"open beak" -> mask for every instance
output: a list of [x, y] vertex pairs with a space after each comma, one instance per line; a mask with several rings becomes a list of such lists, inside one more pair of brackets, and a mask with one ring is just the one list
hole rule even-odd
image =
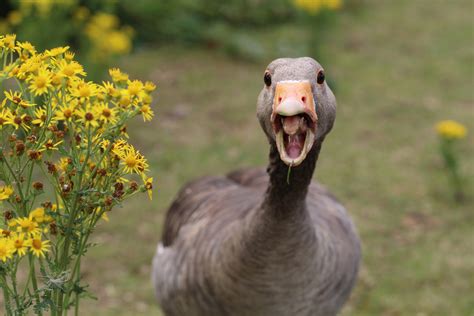
[[277, 83], [273, 103], [271, 118], [272, 125], [276, 138], [276, 142], [280, 157], [283, 162], [290, 166], [298, 166], [306, 157], [313, 145], [315, 138], [315, 133], [318, 121], [310, 81], [283, 81]]

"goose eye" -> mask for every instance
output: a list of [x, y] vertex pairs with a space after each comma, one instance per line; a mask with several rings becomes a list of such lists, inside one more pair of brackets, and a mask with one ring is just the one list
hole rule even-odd
[[266, 86], [270, 86], [272, 82], [271, 80], [271, 76], [269, 72], [266, 72], [264, 76], [264, 82]]
[[323, 70], [322, 70], [318, 72], [317, 77], [317, 82], [318, 84], [322, 84], [323, 83], [325, 79], [325, 75]]

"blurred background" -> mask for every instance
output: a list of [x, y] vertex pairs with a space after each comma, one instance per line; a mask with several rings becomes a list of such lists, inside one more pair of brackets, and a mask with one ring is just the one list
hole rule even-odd
[[118, 66], [135, 78], [154, 81], [157, 85], [154, 108], [157, 117], [148, 125], [138, 121], [130, 129], [131, 139], [149, 160], [156, 187], [153, 202], [136, 198], [110, 214], [110, 222], [102, 224], [94, 237], [97, 243], [84, 266], [83, 273], [97, 299], [83, 306], [85, 315], [162, 315], [155, 302], [149, 275], [151, 262], [167, 206], [182, 185], [190, 179], [206, 174], [223, 174], [236, 167], [266, 165], [268, 144], [255, 118], [256, 97], [263, 86], [263, 74], [268, 62], [277, 57], [313, 56], [324, 66], [328, 80], [338, 100], [338, 116], [335, 127], [325, 142], [315, 176], [343, 202], [356, 223], [363, 243], [363, 263], [357, 285], [342, 315], [474, 315], [474, 85], [474, 41], [473, 2], [469, 0], [444, 1], [308, 0], [178, 0], [174, 1], [156, 0], [3, 0], [0, 9], [0, 34], [16, 33], [19, 40], [29, 40], [40, 50], [68, 44], [86, 67], [90, 79], [104, 79], [110, 66]]

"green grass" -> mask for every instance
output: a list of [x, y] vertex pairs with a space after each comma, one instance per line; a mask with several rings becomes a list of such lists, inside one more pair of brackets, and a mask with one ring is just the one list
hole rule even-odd
[[[473, 40], [472, 1], [369, 1], [357, 12], [341, 13], [339, 23], [331, 29], [322, 47], [327, 75], [337, 83], [338, 115], [335, 127], [325, 143], [315, 176], [343, 201], [356, 223], [363, 243], [363, 263], [357, 286], [343, 315], [474, 315], [474, 210], [473, 199], [474, 153]], [[156, 117], [153, 123], [136, 122], [130, 129], [131, 138], [149, 159], [156, 184], [153, 202], [137, 198], [110, 214], [111, 221], [98, 229], [95, 239], [100, 245], [92, 250], [84, 265], [84, 276], [100, 300], [84, 302], [83, 314], [110, 315], [161, 315], [154, 301], [150, 277], [150, 265], [166, 209], [178, 189], [187, 181], [203, 174], [222, 174], [234, 168], [266, 164], [268, 146], [255, 117], [255, 106], [266, 64], [250, 64], [236, 61], [217, 53], [190, 49], [163, 49], [142, 51], [124, 61], [124, 68], [137, 78], [154, 80], [158, 86], [155, 105]], [[433, 127], [436, 122], [448, 118], [458, 120], [471, 131], [460, 147], [463, 175], [467, 182], [468, 199], [460, 206], [452, 201], [438, 150], [438, 143]]]

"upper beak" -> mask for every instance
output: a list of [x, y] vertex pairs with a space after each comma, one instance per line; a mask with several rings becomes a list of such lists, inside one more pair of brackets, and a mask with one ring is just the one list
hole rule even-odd
[[272, 109], [271, 120], [275, 132], [278, 132], [279, 125], [276, 121], [277, 115], [288, 117], [302, 114], [306, 114], [310, 119], [310, 128], [315, 132], [316, 124], [318, 119], [315, 106], [311, 85], [309, 81], [286, 81], [276, 83], [275, 94]]

